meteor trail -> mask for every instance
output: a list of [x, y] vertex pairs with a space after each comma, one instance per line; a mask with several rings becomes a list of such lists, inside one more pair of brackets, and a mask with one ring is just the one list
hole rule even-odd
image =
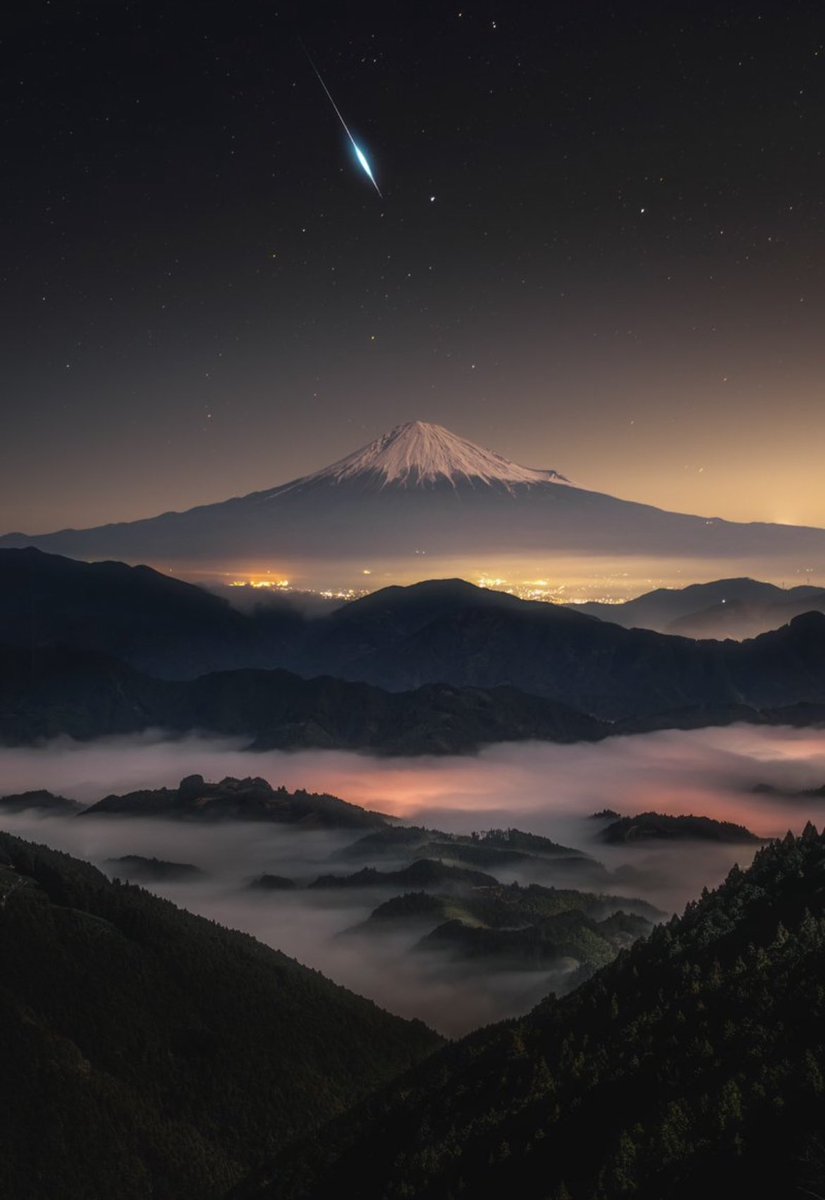
[[363, 169], [379, 196], [383, 199], [382, 194], [373, 174], [372, 169], [364, 153], [356, 142], [317, 67], [302, 42], [302, 47], [310, 64], [346, 133], [352, 146], [359, 164]]

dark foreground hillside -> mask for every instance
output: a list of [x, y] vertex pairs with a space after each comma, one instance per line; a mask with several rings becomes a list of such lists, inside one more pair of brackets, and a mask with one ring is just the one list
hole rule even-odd
[[344, 1109], [433, 1050], [439, 1039], [421, 1023], [400, 1020], [251, 938], [186, 913], [136, 887], [110, 882], [96, 869], [65, 855], [0, 833], [0, 1173], [0, 1192], [11, 1200], [202, 1200], [221, 1195], [259, 1162]]
[[239, 1194], [290, 1200], [352, 1195], [364, 1200], [447, 1200], [460, 1197], [515, 1196], [543, 1200], [688, 1199], [696, 1196], [782, 1198], [825, 1194], [825, 842], [810, 825], [802, 837], [766, 846], [746, 873], [734, 868], [723, 887], [701, 899], [561, 1001], [546, 1000], [526, 1018], [482, 1030], [437, 1054], [403, 1080], [279, 1160]]

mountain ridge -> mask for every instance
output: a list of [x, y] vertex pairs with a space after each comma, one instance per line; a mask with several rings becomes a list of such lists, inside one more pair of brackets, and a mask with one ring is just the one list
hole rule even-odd
[[569, 706], [506, 687], [486, 689], [431, 685], [408, 692], [390, 692], [369, 684], [326, 677], [305, 679], [284, 670], [242, 670], [218, 672], [183, 681], [152, 678], [106, 655], [49, 648], [35, 652], [0, 646], [0, 745], [30, 745], [63, 734], [79, 740], [151, 730], [169, 733], [202, 732], [242, 738], [249, 749], [284, 749], [307, 748], [366, 750], [381, 754], [472, 753], [485, 743], [515, 740], [590, 741], [606, 735], [607, 725]]
[[[6, 738], [133, 731], [153, 724], [206, 729], [264, 739], [260, 744], [327, 745], [419, 752], [426, 748], [459, 751], [486, 741], [534, 736], [565, 740], [603, 736], [606, 731], [689, 726], [759, 718], [759, 712], [799, 706], [793, 723], [816, 723], [825, 700], [825, 615], [815, 612], [797, 616], [786, 626], [746, 642], [704, 642], [611, 624], [569, 609], [447, 580], [383, 590], [315, 619], [268, 608], [262, 616], [239, 613], [212, 599], [189, 584], [173, 589], [165, 575], [112, 564], [98, 566], [53, 558], [31, 549], [0, 552], [0, 645], [4, 664], [2, 730]], [[15, 563], [26, 565], [26, 581], [15, 587]], [[117, 603], [111, 601], [110, 577], [118, 578]]]
[[806, 584], [786, 588], [747, 577], [737, 577], [692, 584], [679, 588], [659, 588], [619, 603], [589, 602], [571, 607], [578, 611], [627, 628], [645, 628], [664, 633], [704, 640], [731, 637], [739, 639], [752, 637], [785, 624], [795, 616], [811, 610], [825, 611], [825, 589]]

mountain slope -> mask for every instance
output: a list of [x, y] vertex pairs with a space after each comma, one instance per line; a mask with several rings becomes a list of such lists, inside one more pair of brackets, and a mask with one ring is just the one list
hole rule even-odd
[[134, 562], [288, 563], [406, 561], [408, 570], [421, 571], [422, 555], [447, 559], [564, 553], [571, 555], [593, 554], [796, 561], [799, 555], [825, 557], [825, 530], [760, 523], [739, 524], [715, 518], [676, 514], [571, 485], [555, 471], [523, 467], [434, 425], [411, 421], [331, 466], [280, 486], [218, 503], [126, 523], [37, 535], [14, 533], [0, 538], [0, 547], [30, 546], [80, 557], [115, 557]]
[[0, 833], [0, 1052], [2, 1056], [0, 1146], [4, 1194], [19, 1200], [98, 1200], [115, 1196], [129, 1200], [206, 1200], [220, 1195], [258, 1160], [342, 1109], [430, 1051], [439, 1040], [420, 1023], [401, 1021], [247, 936], [225, 930], [134, 887], [110, 883], [97, 869], [64, 855]]
[[289, 1151], [236, 1195], [284, 1200], [313, 1200], [350, 1191], [364, 1200], [440, 1200], [461, 1195], [517, 1195], [529, 1200], [608, 1200], [631, 1195], [642, 1200], [683, 1200], [703, 1194], [718, 1196], [789, 1196], [822, 1193], [825, 1171], [821, 1130], [825, 1111], [825, 992], [820, 984], [825, 970], [825, 843], [810, 826], [802, 837], [763, 848], [747, 873], [734, 868], [725, 884], [637, 944], [568, 997], [543, 1002], [526, 1018], [480, 1031], [446, 1050], [302, 1147]]

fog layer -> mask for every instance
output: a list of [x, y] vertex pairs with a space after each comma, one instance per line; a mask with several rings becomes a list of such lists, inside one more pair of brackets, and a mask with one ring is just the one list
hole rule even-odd
[[[825, 820], [825, 797], [792, 795], [825, 784], [825, 738], [818, 732], [745, 726], [703, 731], [657, 733], [587, 745], [523, 744], [491, 747], [472, 757], [390, 760], [343, 752], [247, 752], [231, 741], [196, 737], [174, 740], [152, 735], [82, 744], [62, 739], [36, 749], [0, 748], [0, 794], [44, 788], [87, 804], [113, 792], [176, 785], [183, 776], [197, 772], [207, 778], [261, 776], [274, 785], [326, 792], [414, 823], [458, 833], [515, 826], [579, 848], [603, 862], [612, 875], [597, 888], [551, 870], [541, 882], [643, 898], [667, 912], [678, 910], [704, 886], [716, 886], [734, 862], [749, 863], [754, 846], [698, 843], [605, 846], [598, 840], [602, 825], [590, 816], [605, 807], [630, 815], [648, 810], [701, 814], [744, 825], [765, 838]], [[31, 810], [0, 817], [4, 829], [91, 860], [113, 875], [122, 872], [110, 860], [134, 854], [194, 864], [207, 873], [199, 882], [152, 884], [152, 889], [189, 909], [245, 931], [403, 1015], [419, 1016], [450, 1034], [526, 1009], [559, 981], [559, 973], [445, 969], [444, 962], [410, 950], [420, 930], [368, 938], [348, 933], [399, 888], [307, 890], [305, 885], [323, 873], [347, 873], [370, 861], [341, 860], [340, 853], [359, 833], [302, 833], [280, 826], [239, 822], [212, 824], [118, 817], [39, 816]], [[248, 887], [263, 872], [288, 877], [300, 885], [293, 891], [265, 892]], [[520, 878], [517, 868], [496, 871], [502, 883]], [[776, 790], [752, 791], [759, 784]]]

